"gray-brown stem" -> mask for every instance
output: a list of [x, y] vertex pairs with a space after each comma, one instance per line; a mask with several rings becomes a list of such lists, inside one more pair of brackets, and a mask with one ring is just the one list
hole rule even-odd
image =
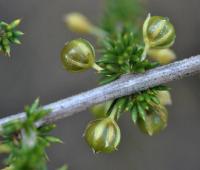
[[[96, 88], [65, 99], [44, 106], [44, 108], [53, 110], [50, 114], [38, 123], [38, 125], [45, 123], [55, 122], [56, 120], [71, 116], [72, 115], [88, 108], [95, 104], [108, 100], [132, 94], [158, 85], [166, 83], [171, 81], [180, 79], [184, 77], [193, 75], [200, 72], [200, 55], [186, 59], [179, 61], [163, 66], [153, 69], [148, 71], [143, 74], [131, 75], [127, 75], [123, 76], [119, 79], [109, 84], [102, 86]], [[0, 127], [6, 123], [18, 119], [23, 120], [26, 118], [25, 113], [19, 113], [14, 115], [0, 119]]]

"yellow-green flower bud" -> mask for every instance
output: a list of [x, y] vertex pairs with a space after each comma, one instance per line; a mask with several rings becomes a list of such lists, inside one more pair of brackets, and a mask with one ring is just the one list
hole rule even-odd
[[62, 64], [63, 64], [65, 69], [72, 72], [78, 72], [86, 70], [90, 68], [94, 65], [95, 59], [95, 54], [93, 46], [87, 41], [83, 39], [75, 39], [77, 40], [73, 40], [65, 44], [65, 45], [61, 53], [61, 58]]
[[88, 19], [88, 18], [83, 15], [79, 13], [74, 12], [74, 13], [67, 14], [64, 19], [65, 24], [69, 27], [69, 29], [75, 32], [82, 33], [90, 33], [93, 26], [92, 25]]
[[160, 132], [166, 128], [168, 119], [168, 113], [165, 107], [161, 105], [153, 105], [153, 107], [147, 113], [146, 119], [144, 120], [140, 118], [137, 123], [142, 132], [143, 132], [151, 136]]
[[159, 62], [159, 63], [163, 65], [166, 64], [170, 63], [176, 59], [176, 55], [173, 50], [169, 49], [150, 49], [148, 52], [148, 54], [150, 57], [152, 59]]
[[112, 103], [112, 101], [107, 101], [103, 103], [102, 103], [92, 106], [90, 110], [91, 110], [92, 114], [97, 118], [104, 118], [108, 116], [107, 113]]
[[120, 142], [121, 136], [120, 129], [116, 122], [111, 117], [107, 117], [107, 118], [98, 119], [89, 123], [85, 131], [85, 137], [86, 141], [90, 147], [95, 151], [93, 152], [99, 152], [110, 153], [116, 150]]
[[168, 48], [172, 46], [175, 40], [176, 36], [174, 26], [170, 23], [169, 19], [164, 17], [158, 16], [152, 16], [151, 18], [150, 14], [145, 21], [143, 27], [143, 36], [146, 47], [147, 46], [150, 48]]
[[171, 105], [172, 103], [172, 101], [171, 96], [169, 91], [159, 91], [158, 96], [159, 99], [161, 104], [164, 105]]
[[67, 14], [64, 18], [64, 21], [67, 27], [72, 31], [77, 33], [90, 34], [95, 36], [99, 38], [104, 38], [106, 34], [106, 32], [98, 27], [92, 24], [88, 19], [88, 18], [81, 14], [76, 12], [72, 12], [74, 13]]

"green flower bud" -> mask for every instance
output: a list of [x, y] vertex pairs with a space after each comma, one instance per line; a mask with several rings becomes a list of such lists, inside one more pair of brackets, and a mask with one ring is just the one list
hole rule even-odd
[[88, 18], [81, 14], [76, 12], [72, 12], [74, 13], [67, 14], [65, 17], [64, 21], [65, 23], [72, 31], [80, 33], [87, 33], [91, 32], [91, 31], [93, 28], [93, 26], [88, 19]]
[[93, 46], [87, 41], [83, 39], [75, 39], [77, 40], [73, 40], [65, 44], [65, 45], [61, 53], [61, 60], [63, 64], [65, 69], [72, 72], [78, 72], [86, 70], [90, 68], [94, 65], [95, 59], [95, 54]]
[[164, 17], [158, 16], [152, 16], [151, 18], [150, 14], [145, 21], [143, 27], [143, 35], [145, 44], [150, 48], [168, 48], [172, 46], [175, 40], [176, 36], [174, 26], [170, 23], [169, 19]]
[[120, 129], [116, 122], [111, 117], [107, 117], [107, 118], [98, 119], [89, 123], [85, 131], [85, 139], [88, 144], [94, 151], [95, 152], [99, 152], [110, 153], [116, 150], [120, 142], [121, 136]]
[[103, 31], [103, 30], [96, 26], [91, 23], [88, 18], [80, 13], [74, 12], [68, 14], [64, 17], [64, 21], [66, 25], [70, 30], [74, 32], [87, 34], [91, 34], [100, 38], [104, 38], [106, 36], [106, 32]]
[[159, 62], [159, 63], [163, 65], [166, 64], [170, 63], [176, 59], [176, 55], [174, 51], [170, 49], [152, 49], [148, 51], [148, 54], [150, 58], [154, 60]]
[[137, 123], [138, 123], [139, 128], [145, 133], [151, 136], [160, 132], [166, 128], [168, 119], [168, 113], [165, 107], [161, 105], [153, 105], [151, 109], [147, 112], [146, 119], [144, 120], [140, 118]]
[[90, 110], [95, 117], [98, 118], [104, 118], [108, 116], [107, 113], [112, 103], [112, 101], [108, 101], [103, 103], [102, 103], [92, 106]]
[[158, 93], [158, 97], [160, 101], [161, 104], [164, 105], [171, 105], [172, 103], [171, 95], [169, 91], [159, 91]]

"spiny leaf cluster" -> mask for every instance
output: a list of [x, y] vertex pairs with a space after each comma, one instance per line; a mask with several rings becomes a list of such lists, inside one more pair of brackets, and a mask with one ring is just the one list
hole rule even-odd
[[107, 112], [104, 116], [108, 116], [113, 112], [115, 112], [116, 118], [117, 119], [119, 119], [122, 114], [126, 112], [129, 112], [134, 123], [136, 124], [139, 119], [145, 120], [147, 115], [149, 111], [154, 110], [154, 106], [156, 105], [160, 105], [161, 104], [159, 98], [158, 99], [158, 94], [160, 91], [164, 91], [169, 90], [166, 86], [157, 86], [144, 91], [139, 92], [139, 93], [123, 97], [116, 99], [108, 103], [106, 103], [108, 107]]
[[[109, 38], [106, 38], [103, 42], [102, 51], [102, 55], [97, 62], [103, 69], [100, 73], [101, 77], [100, 78], [100, 84], [105, 84], [113, 81], [117, 79], [121, 76], [125, 74], [133, 73], [142, 73], [159, 65], [157, 62], [153, 62], [147, 59], [142, 60], [142, 54], [144, 49], [143, 46], [138, 43], [138, 40], [132, 31], [128, 31], [131, 29], [125, 29], [121, 32], [117, 32], [116, 34], [112, 34]], [[158, 92], [162, 90], [169, 90], [164, 86], [160, 86], [151, 88], [138, 93], [127, 96], [114, 100], [110, 106], [107, 115], [111, 114], [111, 112], [115, 111], [118, 119], [123, 112], [127, 112], [131, 113], [132, 120], [136, 123], [139, 117], [145, 120], [148, 110], [153, 109], [154, 104], [160, 105], [160, 102], [158, 96]]]
[[138, 40], [136, 36], [133, 32], [128, 30], [129, 29], [123, 29], [122, 31], [112, 35], [112, 36], [106, 38], [103, 42], [101, 57], [100, 58], [97, 62], [97, 63], [104, 69], [100, 72], [101, 76], [100, 84], [105, 84], [117, 79], [122, 75], [124, 74], [135, 73], [142, 73], [149, 69], [156, 67], [159, 64], [156, 62], [152, 62], [148, 61], [148, 59], [143, 60], [141, 59], [144, 48], [139, 44], [137, 42]]
[[0, 22], [0, 51], [9, 56], [10, 56], [11, 46], [10, 48], [11, 44], [21, 44], [20, 40], [19, 39], [23, 34], [22, 32], [16, 29], [18, 25], [19, 25], [21, 20], [19, 19], [17, 19], [15, 20], [9, 24], [5, 22], [1, 21]]
[[134, 123], [136, 124], [139, 118], [145, 121], [148, 114], [148, 112], [150, 112], [155, 109], [154, 105], [161, 105], [160, 101], [158, 97], [159, 90], [160, 91], [168, 90], [169, 89], [165, 86], [160, 86], [162, 85], [137, 93], [136, 95], [131, 95], [129, 98], [129, 104], [126, 109], [131, 115], [131, 117]]
[[30, 106], [26, 106], [25, 109], [26, 117], [27, 117], [25, 121], [18, 121], [10, 122], [2, 127], [2, 131], [1, 135], [2, 137], [2, 141], [0, 145], [0, 153], [7, 153], [9, 157], [5, 160], [5, 164], [9, 170], [14, 170], [47, 170], [46, 160], [47, 162], [47, 156], [45, 150], [52, 143], [59, 143], [63, 142], [58, 138], [48, 134], [55, 128], [55, 124], [50, 124], [37, 128], [36, 122], [40, 120], [45, 116], [51, 111], [39, 107], [39, 101], [38, 99]]

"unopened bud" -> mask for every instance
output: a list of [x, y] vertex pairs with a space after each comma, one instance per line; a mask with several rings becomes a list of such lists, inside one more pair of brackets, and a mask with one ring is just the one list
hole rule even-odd
[[143, 36], [146, 47], [147, 46], [151, 49], [160, 48], [158, 49], [168, 48], [172, 46], [175, 40], [176, 36], [174, 27], [171, 23], [168, 18], [163, 17], [159, 16], [151, 16], [150, 13], [144, 23], [143, 28]]
[[158, 96], [159, 99], [161, 104], [164, 105], [171, 105], [172, 103], [172, 101], [171, 96], [169, 91], [159, 91]]
[[166, 128], [168, 120], [168, 113], [165, 107], [161, 105], [153, 105], [152, 107], [147, 113], [146, 119], [144, 120], [140, 118], [138, 121], [138, 125], [142, 132], [143, 132], [151, 136], [160, 132]]
[[98, 104], [95, 105], [90, 108], [92, 109], [90, 109], [93, 115], [97, 118], [104, 118], [108, 116], [107, 113], [112, 103], [112, 101], [106, 101], [106, 102]]
[[69, 29], [75, 32], [82, 33], [90, 33], [93, 26], [92, 25], [88, 19], [88, 18], [83, 15], [79, 13], [74, 12], [74, 13], [67, 14], [64, 19], [65, 24], [69, 27]]
[[117, 150], [117, 148], [120, 142], [121, 136], [120, 129], [116, 122], [110, 117], [106, 118], [98, 119], [89, 123], [85, 131], [85, 137], [86, 141], [91, 148], [96, 152], [100, 152], [109, 153]]
[[75, 39], [77, 40], [73, 40], [65, 44], [64, 48], [62, 49], [61, 56], [61, 60], [63, 65], [66, 70], [73, 72], [77, 72], [84, 71], [90, 68], [94, 65], [95, 59], [95, 54], [93, 46], [86, 40], [82, 39]]
[[149, 57], [163, 65], [166, 64], [170, 63], [176, 59], [176, 55], [174, 51], [170, 49], [152, 49], [148, 51], [148, 53]]

